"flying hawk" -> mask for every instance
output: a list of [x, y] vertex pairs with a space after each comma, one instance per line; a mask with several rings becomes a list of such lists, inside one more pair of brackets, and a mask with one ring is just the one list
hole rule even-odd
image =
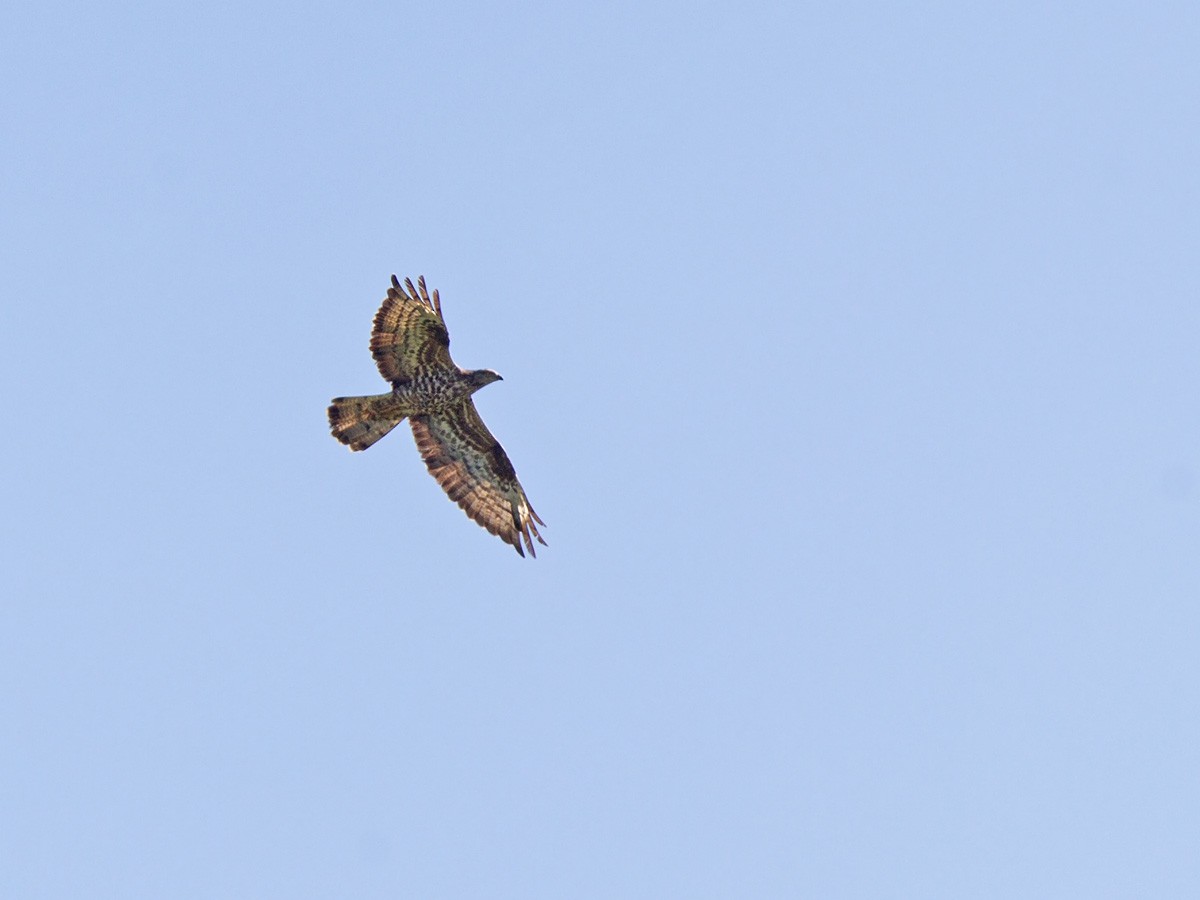
[[449, 339], [437, 290], [430, 296], [423, 277], [401, 284], [394, 274], [387, 296], [374, 319], [370, 348], [382, 377], [393, 385], [391, 392], [379, 395], [335, 398], [327, 411], [333, 436], [356, 452], [368, 448], [408, 417], [418, 449], [432, 475], [447, 493], [474, 521], [525, 555], [522, 545], [535, 557], [533, 538], [545, 546], [535, 523], [544, 525], [531, 506], [506, 453], [486, 427], [472, 402], [472, 393], [502, 378], [492, 370], [463, 370], [453, 363], [448, 351]]

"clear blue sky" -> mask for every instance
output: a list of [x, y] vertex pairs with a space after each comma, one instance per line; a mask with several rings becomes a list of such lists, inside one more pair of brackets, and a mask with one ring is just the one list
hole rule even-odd
[[[1200, 268], [1200, 8], [1194, 3], [409, 3], [125, 5], [35, 3], [8, 9], [0, 42], [0, 264], [4, 276], [0, 368], [7, 391], [0, 582], [0, 896], [15, 898], [1019, 898], [1200, 896]], [[547, 525], [548, 548], [531, 562], [471, 524], [426, 474], [406, 429], [355, 455], [327, 435], [329, 397], [382, 390], [366, 341], [390, 274], [424, 276], [441, 291], [457, 363], [505, 375], [476, 398]]]

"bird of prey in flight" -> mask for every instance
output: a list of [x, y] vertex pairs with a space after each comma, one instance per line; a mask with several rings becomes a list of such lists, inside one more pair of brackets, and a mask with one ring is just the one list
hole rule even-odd
[[508, 456], [480, 418], [470, 395], [486, 385], [503, 379], [494, 370], [465, 370], [454, 364], [448, 351], [449, 339], [437, 290], [428, 293], [423, 276], [414, 284], [410, 278], [402, 284], [393, 274], [391, 286], [375, 318], [369, 347], [382, 377], [392, 385], [388, 394], [335, 398], [327, 410], [333, 436], [356, 452], [371, 446], [408, 418], [418, 449], [430, 472], [449, 496], [476, 522], [524, 555], [526, 549], [536, 557], [533, 540], [545, 545], [536, 525], [545, 525], [530, 505]]

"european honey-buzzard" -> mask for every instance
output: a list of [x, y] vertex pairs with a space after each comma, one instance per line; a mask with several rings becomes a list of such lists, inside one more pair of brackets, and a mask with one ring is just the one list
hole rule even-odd
[[333, 436], [356, 451], [368, 448], [408, 417], [418, 449], [432, 475], [447, 493], [474, 521], [525, 555], [522, 545], [535, 557], [533, 539], [544, 545], [536, 524], [545, 525], [533, 510], [506, 453], [481, 420], [470, 395], [502, 377], [491, 370], [463, 370], [453, 363], [448, 350], [449, 338], [436, 289], [430, 296], [423, 277], [401, 284], [394, 274], [387, 295], [374, 320], [370, 349], [383, 378], [392, 384], [391, 392], [379, 395], [335, 398], [327, 411]]

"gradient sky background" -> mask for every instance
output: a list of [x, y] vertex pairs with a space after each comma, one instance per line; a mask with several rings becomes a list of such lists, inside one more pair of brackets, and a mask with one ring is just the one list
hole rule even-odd
[[[16, 4], [1, 29], [0, 252], [5, 294], [0, 363], [7, 392], [0, 615], [0, 895], [15, 898], [1194, 897], [1200, 895], [1200, 270], [1200, 5], [1180, 3], [1005, 3]], [[370, 322], [393, 271], [440, 288], [457, 363], [505, 375], [476, 398], [547, 525], [548, 549], [526, 561], [470, 523], [426, 474], [405, 427], [365, 454], [351, 454], [327, 435], [328, 398], [383, 389], [367, 350]]]

